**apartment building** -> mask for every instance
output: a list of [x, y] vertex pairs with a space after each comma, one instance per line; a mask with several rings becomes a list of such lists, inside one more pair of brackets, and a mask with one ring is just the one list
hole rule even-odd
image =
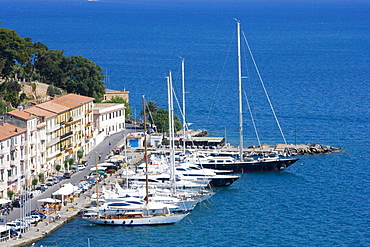
[[41, 173], [45, 174], [46, 177], [55, 171], [56, 160], [56, 156], [60, 153], [60, 148], [57, 148], [57, 143], [60, 141], [57, 138], [57, 130], [59, 129], [60, 125], [57, 124], [57, 114], [37, 107], [33, 106], [24, 110], [24, 111], [31, 114], [41, 117], [46, 126], [45, 129], [46, 141], [46, 145], [45, 152], [41, 152], [43, 153], [42, 157], [45, 158], [45, 163], [41, 163], [39, 168], [34, 173], [36, 177]]
[[94, 125], [97, 130], [98, 128], [99, 134], [103, 132], [106, 137], [113, 134], [118, 133], [125, 129], [125, 104], [109, 103], [95, 103], [93, 113]]
[[81, 140], [83, 140], [80, 145], [80, 146], [86, 155], [89, 152], [95, 147], [95, 143], [93, 139], [94, 134], [93, 113], [93, 109], [94, 105], [93, 104], [94, 98], [75, 94], [70, 94], [60, 97], [68, 100], [78, 103], [79, 107], [75, 109], [76, 119], [78, 120], [73, 120], [73, 122], [79, 121], [79, 124], [81, 129], [79, 133], [82, 135]]
[[24, 129], [8, 123], [1, 122], [0, 125], [0, 189], [0, 197], [4, 198], [8, 198], [7, 191], [10, 190], [17, 192], [21, 190], [21, 185], [25, 184], [27, 176], [29, 176], [29, 172], [26, 170], [25, 161], [25, 154], [26, 130]]
[[38, 173], [40, 173], [41, 168], [46, 165], [46, 158], [45, 154], [46, 150], [46, 124], [44, 118], [22, 110], [17, 109], [10, 112], [6, 113], [2, 116], [2, 121], [8, 123], [26, 130], [24, 148], [23, 147], [24, 155], [24, 171], [27, 171], [26, 180], [26, 184], [30, 185], [33, 178], [37, 177]]

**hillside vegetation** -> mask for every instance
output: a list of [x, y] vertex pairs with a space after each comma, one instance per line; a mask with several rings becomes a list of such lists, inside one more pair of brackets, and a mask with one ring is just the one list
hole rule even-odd
[[21, 86], [19, 82], [28, 83], [34, 88], [33, 82], [39, 82], [51, 85], [47, 90], [49, 95], [60, 94], [59, 88], [69, 93], [74, 93], [92, 97], [99, 103], [102, 99], [105, 91], [104, 80], [104, 74], [101, 67], [97, 65], [92, 61], [80, 56], [76, 56], [66, 57], [63, 50], [51, 50], [45, 45], [39, 42], [33, 43], [31, 38], [22, 38], [13, 30], [0, 28], [0, 76], [2, 79], [0, 87], [0, 111], [5, 104], [11, 107], [15, 107], [29, 97], [26, 93], [22, 92]]

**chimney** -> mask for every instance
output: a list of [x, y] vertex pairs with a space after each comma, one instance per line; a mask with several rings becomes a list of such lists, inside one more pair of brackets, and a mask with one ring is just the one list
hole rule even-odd
[[15, 132], [18, 132], [18, 128], [15, 128]]

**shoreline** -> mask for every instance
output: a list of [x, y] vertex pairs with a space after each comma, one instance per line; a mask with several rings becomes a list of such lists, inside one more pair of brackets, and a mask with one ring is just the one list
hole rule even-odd
[[[55, 216], [60, 214], [60, 219], [51, 221], [52, 217], [47, 218], [41, 222], [39, 222], [37, 226], [32, 226], [24, 233], [19, 237], [8, 240], [4, 242], [0, 242], [0, 246], [5, 243], [9, 246], [20, 247], [30, 245], [46, 237], [56, 231], [77, 216], [79, 212], [88, 206], [93, 202], [90, 198], [91, 194], [95, 193], [96, 185], [94, 185], [87, 191], [79, 196], [76, 196], [74, 201], [70, 202], [59, 211], [54, 212], [49, 216]], [[282, 144], [270, 145], [264, 144], [262, 149], [266, 151], [282, 151], [287, 150], [295, 151], [299, 150], [301, 151], [296, 153], [300, 155], [309, 154], [318, 154], [336, 152], [340, 150], [340, 149], [328, 146], [313, 144], [307, 144], [288, 145]], [[133, 158], [130, 163], [130, 166], [138, 163], [143, 160], [143, 154], [133, 149], [127, 150]], [[121, 178], [118, 178], [118, 173], [123, 171], [120, 171], [106, 178], [106, 183], [112, 183]], [[259, 146], [252, 146], [244, 149], [245, 152], [254, 151], [258, 151]], [[217, 150], [228, 151], [236, 150], [235, 146]], [[123, 140], [119, 140], [115, 146], [120, 146]], [[95, 153], [95, 149], [86, 156], [87, 157]], [[199, 151], [212, 151], [210, 150], [199, 149]], [[158, 148], [155, 150], [160, 150], [164, 148]]]

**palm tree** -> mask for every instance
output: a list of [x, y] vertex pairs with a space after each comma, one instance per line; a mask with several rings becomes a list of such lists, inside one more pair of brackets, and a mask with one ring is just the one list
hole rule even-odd
[[[148, 117], [148, 121], [150, 122], [152, 128], [154, 123], [152, 115], [153, 114], [157, 113], [159, 109], [159, 106], [157, 102], [153, 101], [148, 101], [146, 104], [146, 113]], [[144, 111], [142, 111], [140, 115], [143, 116], [144, 116]]]

